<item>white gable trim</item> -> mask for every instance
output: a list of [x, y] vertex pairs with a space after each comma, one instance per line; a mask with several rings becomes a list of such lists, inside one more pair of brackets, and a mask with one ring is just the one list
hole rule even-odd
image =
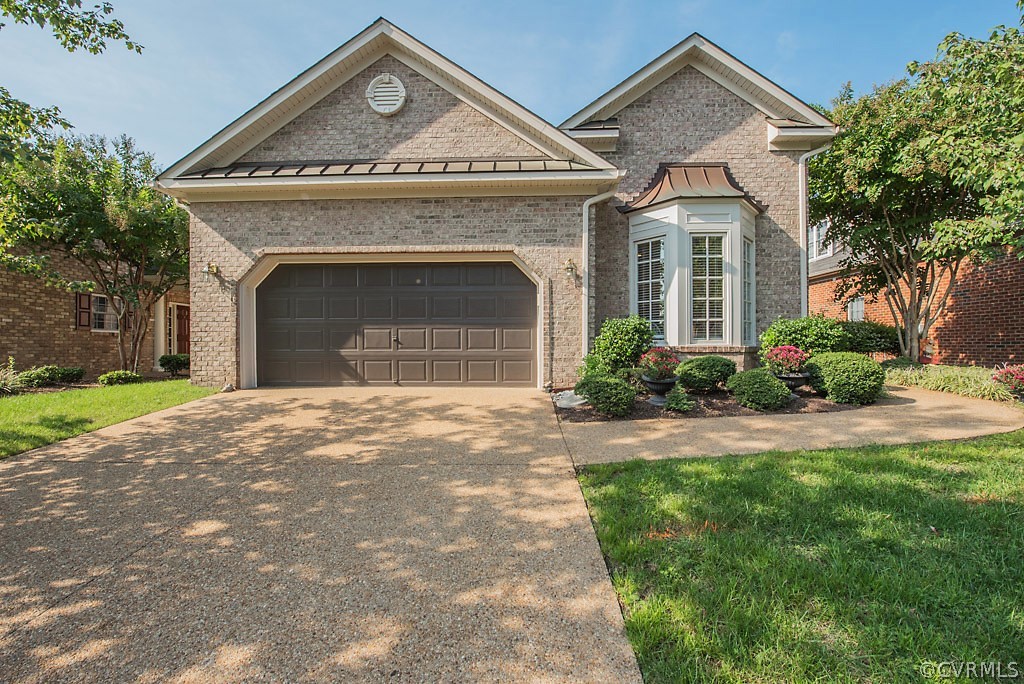
[[235, 161], [267, 137], [385, 54], [391, 54], [418, 71], [437, 83], [519, 136], [553, 156], [581, 162], [599, 169], [613, 169], [613, 165], [528, 110], [385, 20], [379, 19], [372, 25], [275, 92], [160, 174], [158, 181], [176, 177], [203, 167], [224, 165]]
[[565, 121], [560, 128], [574, 128], [592, 120], [609, 118], [686, 66], [692, 66], [739, 96], [770, 117], [801, 120], [819, 126], [834, 126], [831, 122], [812, 107], [749, 67], [699, 34], [694, 33], [604, 94]]

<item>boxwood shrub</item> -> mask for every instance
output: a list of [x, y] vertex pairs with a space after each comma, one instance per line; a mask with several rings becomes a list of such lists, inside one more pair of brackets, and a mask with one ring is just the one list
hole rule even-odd
[[592, 351], [584, 361], [584, 376], [589, 372], [613, 374], [622, 369], [636, 367], [641, 356], [651, 348], [653, 341], [653, 332], [648, 321], [635, 315], [630, 317], [608, 319], [604, 322], [594, 342]]
[[143, 381], [143, 377], [137, 373], [129, 371], [117, 370], [100, 375], [98, 379], [99, 384], [107, 386], [140, 383]]
[[598, 375], [594, 374], [581, 379], [575, 386], [574, 391], [589, 402], [597, 412], [607, 415], [619, 417], [628, 415], [633, 409], [637, 392], [630, 384], [618, 378], [606, 375]]
[[189, 354], [166, 354], [159, 357], [158, 363], [162, 370], [168, 373], [174, 378], [183, 370], [188, 370], [190, 367], [190, 358]]
[[840, 323], [847, 335], [847, 342], [844, 351], [858, 352], [865, 354], [880, 353], [896, 356], [901, 355], [899, 332], [896, 327], [872, 321], [841, 321]]
[[22, 385], [28, 387], [43, 387], [63, 383], [67, 384], [81, 381], [85, 372], [82, 367], [62, 367], [55, 365], [45, 365], [20, 372], [19, 379]]
[[731, 375], [727, 382], [727, 387], [739, 404], [760, 411], [768, 411], [780, 409], [786, 406], [791, 398], [791, 392], [787, 386], [764, 368], [756, 368]]
[[849, 336], [840, 321], [819, 315], [814, 315], [801, 318], [791, 319], [779, 318], [761, 334], [760, 343], [762, 352], [780, 346], [794, 346], [812, 355], [819, 353], [846, 350], [849, 344]]
[[693, 397], [686, 393], [685, 389], [677, 384], [666, 395], [666, 401], [664, 409], [677, 412], [686, 412], [691, 410], [696, 406], [696, 402]]
[[814, 390], [835, 402], [851, 404], [867, 404], [875, 402], [881, 394], [886, 376], [885, 371], [879, 363], [868, 357], [854, 352], [829, 352], [812, 356], [807, 365], [807, 369], [810, 374], [810, 384]]
[[736, 364], [731, 360], [720, 356], [711, 355], [692, 358], [680, 364], [676, 372], [679, 377], [678, 384], [687, 390], [702, 392], [714, 391], [736, 373]]

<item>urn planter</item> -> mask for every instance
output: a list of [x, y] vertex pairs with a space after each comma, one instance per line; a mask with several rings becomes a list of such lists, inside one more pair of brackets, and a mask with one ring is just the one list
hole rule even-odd
[[666, 402], [665, 395], [674, 387], [678, 380], [678, 376], [664, 379], [655, 379], [643, 374], [641, 378], [647, 388], [651, 391], [652, 395], [648, 400], [649, 403], [656, 406], [664, 406]]
[[776, 374], [776, 377], [780, 380], [792, 391], [808, 383], [810, 375], [808, 372], [799, 372], [797, 373], [788, 373]]

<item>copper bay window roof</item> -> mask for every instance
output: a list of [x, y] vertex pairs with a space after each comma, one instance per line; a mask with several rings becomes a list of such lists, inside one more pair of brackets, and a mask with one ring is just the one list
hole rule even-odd
[[619, 209], [624, 213], [635, 211], [678, 199], [730, 198], [738, 198], [744, 200], [759, 214], [767, 208], [759, 203], [736, 182], [725, 163], [662, 163], [648, 187], [636, 198]]

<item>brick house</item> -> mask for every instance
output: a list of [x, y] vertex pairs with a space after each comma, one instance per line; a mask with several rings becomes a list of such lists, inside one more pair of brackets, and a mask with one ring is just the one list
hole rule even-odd
[[[1009, 362], [1018, 363], [1024, 361], [1024, 262], [1012, 251], [987, 263], [964, 263], [943, 313], [922, 345], [922, 361], [941, 364], [994, 366]], [[872, 300], [856, 298], [848, 302], [836, 301], [835, 292], [840, 279], [840, 264], [846, 254], [828, 242], [820, 228], [812, 225], [808, 233], [809, 257], [808, 300], [810, 313], [819, 313], [842, 320], [870, 320], [893, 325], [893, 316], [883, 298]]]
[[[13, 357], [19, 370], [44, 365], [78, 366], [85, 369], [88, 381], [108, 371], [121, 368], [116, 340], [117, 319], [108, 308], [106, 297], [98, 294], [78, 294], [48, 286], [43, 280], [0, 269], [0, 355], [5, 363], [8, 356]], [[159, 303], [150, 320], [148, 338], [143, 345], [139, 369], [144, 375], [162, 372], [155, 360], [165, 353], [189, 353], [189, 294], [186, 288], [171, 290]], [[65, 258], [54, 256], [57, 268], [69, 278], [89, 279], [84, 268]]]
[[382, 18], [300, 75], [160, 175], [157, 187], [188, 203], [191, 216], [192, 381], [206, 385], [457, 384], [568, 386], [602, 319], [636, 312], [651, 321], [662, 342], [688, 354], [723, 353], [749, 365], [759, 331], [778, 315], [797, 316], [806, 310], [806, 244], [805, 161], [833, 138], [835, 126], [810, 107], [701, 36], [692, 35], [556, 127], [535, 115]]

